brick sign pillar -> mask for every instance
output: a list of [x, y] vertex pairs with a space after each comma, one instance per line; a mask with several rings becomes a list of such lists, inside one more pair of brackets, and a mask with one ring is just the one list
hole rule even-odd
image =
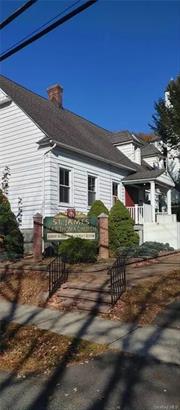
[[41, 214], [38, 213], [34, 215], [33, 220], [33, 255], [35, 260], [43, 259], [42, 258], [42, 221], [43, 219]]
[[99, 222], [99, 254], [98, 258], [101, 259], [108, 259], [109, 257], [109, 236], [108, 221], [108, 217], [105, 213], [101, 213], [98, 218]]

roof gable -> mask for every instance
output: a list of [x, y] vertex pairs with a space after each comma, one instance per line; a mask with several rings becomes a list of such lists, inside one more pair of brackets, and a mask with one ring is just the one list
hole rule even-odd
[[116, 145], [116, 144], [119, 145], [124, 144], [131, 143], [139, 145], [142, 145], [143, 143], [138, 137], [138, 136], [132, 133], [127, 130], [126, 131], [122, 131], [116, 132], [111, 134], [111, 142]]
[[113, 146], [110, 140], [111, 132], [102, 128], [83, 118], [67, 110], [58, 107], [48, 100], [30, 91], [5, 77], [0, 76], [0, 86], [5, 93], [10, 96], [15, 103], [40, 127], [47, 136], [50, 139], [68, 147], [81, 151], [88, 156], [95, 155], [101, 160], [132, 171], [136, 170], [135, 164], [129, 160], [126, 156]]
[[162, 156], [162, 153], [156, 148], [154, 144], [150, 143], [147, 144], [141, 148], [142, 157], [145, 158], [145, 157]]

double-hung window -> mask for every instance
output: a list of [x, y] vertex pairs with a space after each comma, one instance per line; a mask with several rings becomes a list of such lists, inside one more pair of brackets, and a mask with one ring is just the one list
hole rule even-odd
[[118, 186], [119, 184], [115, 182], [112, 182], [112, 193], [113, 201], [113, 205], [117, 202], [118, 198]]
[[70, 202], [70, 170], [64, 168], [60, 168], [59, 171], [59, 179], [60, 183], [59, 190], [59, 199], [60, 203], [64, 203], [69, 204]]
[[88, 206], [91, 206], [92, 204], [96, 199], [96, 177], [89, 175], [88, 176]]

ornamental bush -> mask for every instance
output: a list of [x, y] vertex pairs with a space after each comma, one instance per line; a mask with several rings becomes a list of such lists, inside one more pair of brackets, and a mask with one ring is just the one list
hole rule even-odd
[[94, 201], [88, 213], [88, 217], [91, 218], [91, 217], [95, 217], [97, 218], [101, 213], [105, 213], [105, 214], [109, 215], [109, 212], [107, 208], [101, 200], [97, 200], [95, 201]]
[[98, 249], [97, 242], [93, 240], [89, 240], [78, 238], [74, 238], [72, 237], [62, 242], [59, 247], [59, 252], [65, 262], [70, 263], [82, 263], [95, 262], [97, 257], [97, 253]]
[[134, 230], [134, 222], [131, 217], [129, 213], [128, 209], [126, 209], [122, 202], [118, 200], [115, 204], [111, 209], [109, 216], [109, 238], [110, 248], [113, 253], [117, 253], [119, 249], [136, 245], [139, 243], [139, 238], [138, 234]]
[[162, 243], [154, 241], [149, 241], [145, 242], [139, 246], [134, 246], [128, 249], [128, 257], [132, 257], [139, 258], [139, 257], [146, 258], [157, 257], [161, 251], [172, 251], [175, 249], [168, 244], [170, 243]]
[[158, 254], [162, 251], [172, 251], [175, 249], [172, 247], [170, 247], [169, 243], [162, 243], [154, 241], [146, 241], [148, 242], [144, 242], [139, 248], [139, 249], [137, 248], [136, 252], [136, 256], [142, 256], [153, 257], [158, 256]]
[[14, 256], [17, 255], [23, 255], [23, 236], [18, 226], [18, 224], [15, 216], [11, 210], [10, 204], [7, 198], [2, 192], [0, 189], [0, 234], [3, 235], [4, 239], [3, 246], [6, 253], [8, 257]]

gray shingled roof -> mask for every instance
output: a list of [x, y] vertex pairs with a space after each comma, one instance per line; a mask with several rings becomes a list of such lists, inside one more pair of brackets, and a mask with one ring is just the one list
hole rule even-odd
[[3, 76], [0, 76], [0, 86], [5, 93], [12, 98], [12, 99], [44, 132], [48, 138], [64, 146], [84, 152], [88, 156], [93, 156], [109, 163], [132, 170], [136, 171], [136, 165], [132, 162], [122, 153], [114, 147], [110, 140], [111, 132], [106, 130], [79, 116], [65, 109], [60, 108], [48, 100], [32, 92]]
[[132, 134], [128, 131], [120, 131], [118, 132], [112, 133], [110, 137], [111, 138], [111, 142], [114, 144], [124, 142], [129, 142], [133, 140]]
[[164, 174], [164, 169], [156, 169], [148, 170], [144, 168], [144, 171], [140, 170], [137, 172], [130, 175], [129, 175], [123, 179], [123, 182], [130, 181], [134, 181], [139, 180], [137, 181], [144, 180], [151, 180], [155, 179], [161, 175], [163, 172]]
[[154, 146], [154, 144], [149, 143], [147, 144], [143, 147], [142, 146], [141, 153], [143, 158], [145, 157], [154, 156], [158, 156], [156, 155], [160, 156], [162, 155], [160, 151]]
[[[133, 134], [127, 130], [123, 131], [121, 131], [112, 133], [110, 137], [113, 144], [117, 144], [129, 142], [134, 141], [132, 142], [137, 142], [141, 144], [143, 144], [142, 140], [139, 140], [138, 136], [137, 136], [134, 134]], [[135, 139], [134, 137], [135, 135]]]

